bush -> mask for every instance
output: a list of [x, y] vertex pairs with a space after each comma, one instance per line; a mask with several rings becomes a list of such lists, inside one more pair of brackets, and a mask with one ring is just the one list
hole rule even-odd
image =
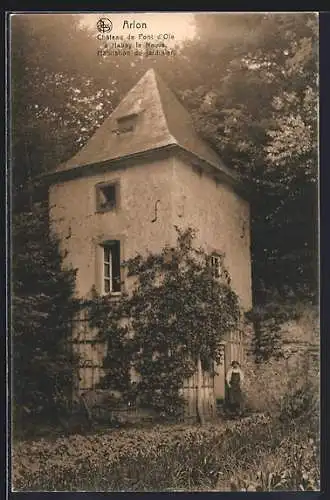
[[282, 490], [295, 491], [318, 490], [320, 486], [319, 442], [319, 440], [308, 436], [308, 431], [301, 440], [301, 431], [293, 430], [281, 442], [278, 448], [271, 453], [267, 452], [258, 457], [256, 461], [251, 462], [250, 467], [246, 470], [241, 468], [236, 470], [236, 474], [231, 483], [231, 491], [267, 491]]
[[262, 412], [273, 415], [279, 414], [280, 400], [287, 390], [289, 380], [289, 376], [285, 361], [282, 359], [277, 361], [273, 360], [260, 364], [256, 365], [253, 360], [249, 360], [245, 366], [245, 373], [244, 390], [246, 401], [246, 408], [254, 412]]
[[[217, 279], [212, 270], [213, 254], [195, 246], [196, 231], [192, 228], [182, 229], [176, 227], [177, 239], [174, 247], [165, 246], [159, 253], [138, 254], [122, 264], [126, 274], [128, 291], [115, 302], [96, 295], [90, 302], [90, 326], [98, 331], [99, 338], [107, 343], [107, 355], [103, 365], [108, 373], [102, 382], [104, 387], [118, 390], [125, 393], [130, 392], [130, 367], [134, 371], [137, 391], [141, 405], [178, 420], [182, 418], [184, 411], [184, 399], [180, 391], [185, 381], [208, 365], [210, 369], [221, 357], [221, 342], [226, 335], [237, 329], [241, 314], [238, 297], [231, 287], [231, 280], [224, 262], [224, 255], [217, 255]], [[198, 418], [204, 420], [200, 382], [196, 390]]]
[[78, 360], [67, 344], [71, 334], [72, 319], [80, 306], [79, 300], [74, 296], [76, 271], [63, 265], [64, 256], [61, 252], [58, 238], [49, 230], [49, 207], [45, 204], [36, 204], [29, 211], [14, 214], [12, 222], [13, 259], [12, 264], [12, 330], [11, 335], [13, 355], [13, 368], [12, 372], [13, 388], [13, 407], [14, 433], [25, 432], [29, 426], [38, 428], [42, 419], [46, 421], [53, 420], [60, 406], [64, 405], [67, 398], [72, 393], [73, 375]]
[[272, 416], [280, 418], [283, 422], [299, 418], [309, 419], [312, 414], [318, 419], [319, 383], [319, 375], [315, 363], [311, 363], [311, 359], [308, 350], [295, 355], [288, 359], [283, 358], [276, 360], [272, 359], [267, 362], [256, 365], [253, 361], [247, 362], [245, 370], [246, 374], [244, 387], [245, 391], [247, 408], [253, 411], [263, 412]]

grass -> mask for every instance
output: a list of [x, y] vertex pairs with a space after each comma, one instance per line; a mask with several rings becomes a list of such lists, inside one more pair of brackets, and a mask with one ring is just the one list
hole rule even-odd
[[[13, 486], [16, 491], [173, 491], [177, 490], [194, 491], [258, 490], [281, 489], [317, 489], [318, 473], [315, 446], [310, 445], [306, 434], [306, 443], [301, 443], [301, 435], [294, 434], [293, 430], [268, 417], [255, 415], [244, 419], [200, 426], [174, 425], [162, 425], [147, 429], [133, 429], [108, 431], [84, 436], [59, 437], [52, 440], [44, 438], [33, 441], [19, 441], [13, 447]], [[299, 464], [300, 472], [296, 471], [295, 461]], [[306, 472], [310, 475], [304, 480], [303, 476]]]
[[258, 369], [258, 374], [248, 373], [248, 383], [244, 386], [251, 416], [238, 420], [220, 420], [203, 426], [178, 424], [99, 431], [83, 435], [59, 436], [50, 430], [47, 436], [31, 436], [28, 440], [18, 436], [13, 446], [13, 486], [15, 491], [209, 491], [278, 491], [319, 490], [319, 414], [318, 377], [309, 371], [304, 362], [288, 371], [284, 360], [265, 364]]

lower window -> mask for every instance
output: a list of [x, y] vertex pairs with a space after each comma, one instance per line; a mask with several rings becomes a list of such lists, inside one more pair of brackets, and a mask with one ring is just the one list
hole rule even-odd
[[121, 284], [120, 261], [120, 241], [114, 240], [103, 245], [103, 294], [117, 293], [121, 291]]

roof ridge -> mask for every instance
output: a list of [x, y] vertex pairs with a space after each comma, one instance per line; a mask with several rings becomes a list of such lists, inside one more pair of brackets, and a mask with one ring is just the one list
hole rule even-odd
[[[176, 126], [175, 120], [170, 123], [169, 124], [168, 115], [163, 105], [163, 110], [168, 126], [170, 134], [173, 136], [177, 144], [183, 149], [194, 153], [196, 157], [209, 163], [222, 171], [227, 175], [236, 180], [236, 175], [224, 165], [219, 155], [207, 141], [199, 135], [195, 127], [191, 116], [189, 112], [174, 92], [165, 82], [158, 73], [155, 72], [158, 87], [161, 99], [164, 94], [160, 87], [164, 87], [165, 91], [172, 97], [172, 104], [179, 107], [181, 112], [186, 120], [186, 128], [191, 129], [186, 131], [186, 137], [182, 129], [178, 128], [177, 133], [173, 133], [172, 126]], [[193, 141], [186, 140], [193, 134]], [[162, 103], [164, 105], [163, 100]]]
[[[158, 84], [159, 78], [161, 81], [161, 78], [154, 68], [151, 68], [147, 71], [152, 71], [153, 76], [155, 80], [155, 83], [157, 87], [159, 99], [161, 104], [162, 104], [161, 96], [159, 86], [159, 82]], [[162, 111], [169, 133], [170, 136], [175, 144], [178, 144], [178, 140], [176, 138], [171, 132], [168, 122], [166, 114], [162, 105]], [[169, 87], [166, 88], [170, 91]]]

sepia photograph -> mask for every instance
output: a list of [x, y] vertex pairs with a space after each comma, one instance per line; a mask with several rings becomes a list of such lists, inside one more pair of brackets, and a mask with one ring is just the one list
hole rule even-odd
[[8, 165], [10, 236], [10, 334], [11, 491], [16, 492], [225, 492], [320, 491], [320, 331], [319, 290], [319, 17], [317, 12], [76, 12], [12, 12], [8, 17]]

